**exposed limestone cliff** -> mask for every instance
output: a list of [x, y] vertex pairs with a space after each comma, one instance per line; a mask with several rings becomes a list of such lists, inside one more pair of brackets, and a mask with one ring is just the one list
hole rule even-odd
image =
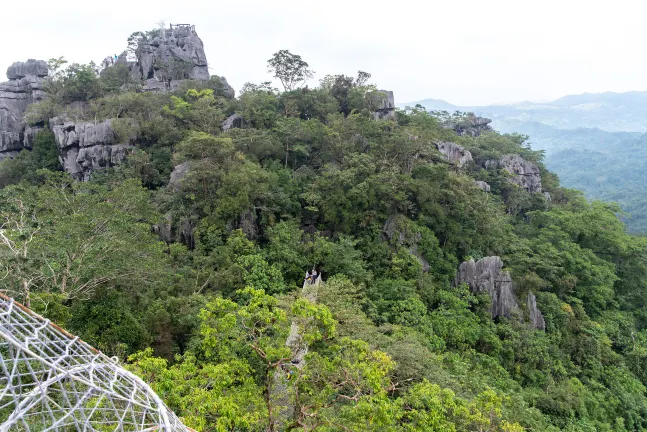
[[[123, 64], [128, 66], [132, 77], [137, 81], [142, 82], [144, 91], [164, 91], [173, 90], [179, 86], [183, 80], [190, 79], [206, 81], [210, 79], [207, 60], [202, 41], [197, 34], [193, 25], [176, 25], [166, 29], [161, 29], [154, 35], [150, 37], [141, 37], [135, 51], [135, 58], [131, 58], [127, 52], [122, 53], [114, 63], [109, 57], [103, 62], [102, 67], [109, 67], [115, 64]], [[217, 77], [224, 96], [232, 98], [235, 92], [224, 77]]]
[[510, 182], [518, 185], [529, 192], [541, 192], [542, 188], [540, 171], [537, 165], [524, 159], [521, 156], [514, 154], [502, 156], [499, 160], [486, 161], [486, 168], [502, 168], [511, 173]]
[[92, 172], [102, 168], [113, 166], [122, 162], [133, 147], [130, 143], [130, 138], [120, 141], [113, 127], [113, 120], [107, 120], [99, 123], [89, 122], [78, 122], [64, 121], [57, 119], [50, 119], [50, 126], [54, 135], [56, 144], [59, 150], [59, 158], [65, 171], [73, 175], [76, 179], [86, 181], [90, 178]]
[[9, 81], [0, 83], [0, 159], [13, 155], [24, 147], [29, 147], [33, 138], [32, 134], [25, 142], [25, 130], [24, 113], [29, 104], [42, 100], [44, 96], [42, 88], [43, 80], [48, 75], [47, 62], [40, 60], [30, 59], [26, 62], [17, 62], [8, 67], [7, 74]]
[[469, 163], [473, 161], [472, 155], [469, 151], [458, 145], [452, 142], [440, 142], [436, 144], [436, 146], [439, 152], [445, 156], [449, 162], [459, 167], [462, 167]]
[[[501, 317], [522, 320], [523, 314], [510, 274], [506, 271], [502, 271], [503, 261], [497, 256], [489, 256], [477, 261], [472, 260], [464, 262], [460, 265], [455, 284], [466, 283], [474, 293], [487, 292], [492, 299], [491, 314], [492, 318]], [[526, 303], [531, 325], [538, 329], [545, 330], [545, 322], [543, 316], [537, 307], [535, 296], [529, 292]]]

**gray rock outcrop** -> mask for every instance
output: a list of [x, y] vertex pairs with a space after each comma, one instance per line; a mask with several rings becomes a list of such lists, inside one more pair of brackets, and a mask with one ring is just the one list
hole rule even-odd
[[[460, 265], [458, 273], [454, 282], [456, 286], [462, 283], [467, 284], [474, 293], [488, 292], [492, 300], [491, 311], [492, 318], [503, 317], [523, 321], [523, 312], [520, 305], [511, 276], [508, 271], [502, 271], [503, 263], [499, 256], [489, 256], [476, 261], [472, 260], [464, 262]], [[537, 307], [535, 296], [529, 293], [527, 299], [527, 305], [531, 323], [535, 328], [543, 330], [545, 326], [543, 316]]]
[[29, 105], [44, 99], [43, 82], [48, 73], [46, 61], [30, 59], [26, 62], [17, 62], [8, 67], [7, 74], [9, 81], [0, 83], [0, 153], [4, 153], [6, 158], [25, 147], [29, 147], [30, 143], [25, 146], [25, 130], [24, 113]]
[[173, 191], [178, 191], [181, 187], [181, 183], [189, 171], [190, 167], [189, 161], [184, 161], [175, 167], [171, 173], [170, 178], [168, 183], [168, 187]]
[[500, 317], [513, 318], [521, 318], [521, 312], [516, 297], [513, 292], [513, 286], [510, 274], [506, 271], [502, 271], [503, 263], [501, 259], [497, 256], [490, 256], [477, 261], [472, 260], [464, 262], [460, 265], [458, 274], [456, 280], [456, 284], [466, 283], [474, 293], [488, 292], [492, 300], [491, 313], [492, 318]]
[[486, 118], [477, 116], [472, 113], [470, 113], [459, 119], [452, 118], [446, 121], [443, 125], [445, 128], [454, 130], [459, 136], [470, 136], [474, 137], [479, 136], [482, 132], [491, 131], [494, 129], [488, 124], [492, 121]]
[[487, 182], [481, 181], [475, 181], [475, 185], [481, 189], [486, 192], [490, 192], [491, 191], [491, 187]]
[[546, 326], [545, 320], [542, 313], [538, 308], [536, 303], [536, 299], [535, 295], [531, 292], [529, 292], [526, 299], [526, 306], [528, 311], [530, 324], [536, 329], [545, 330]]
[[452, 142], [440, 142], [435, 145], [439, 152], [443, 154], [449, 162], [459, 167], [464, 167], [467, 163], [474, 161], [470, 152], [459, 145]]
[[394, 96], [393, 91], [381, 90], [377, 91], [382, 94], [378, 102], [378, 107], [375, 112], [374, 110], [373, 117], [376, 120], [395, 120], [395, 107]]
[[221, 128], [223, 132], [225, 132], [233, 128], [241, 128], [243, 124], [243, 118], [239, 115], [237, 114], [233, 114], [230, 116], [221, 123]]
[[540, 171], [537, 165], [524, 159], [520, 156], [515, 154], [504, 155], [500, 160], [491, 160], [486, 162], [486, 168], [502, 168], [511, 173], [510, 182], [516, 184], [529, 192], [541, 192], [542, 188]]
[[[141, 37], [135, 51], [135, 58], [130, 58], [126, 53], [122, 53], [114, 63], [107, 59], [104, 66], [109, 67], [113, 64], [124, 64], [129, 68], [133, 79], [143, 82], [143, 91], [165, 91], [175, 89], [183, 80], [192, 79], [205, 81], [210, 79], [207, 60], [202, 41], [192, 25], [172, 25], [167, 29], [160, 29], [151, 37]], [[224, 78], [220, 78], [226, 91], [229, 86]]]
[[418, 246], [422, 238], [421, 232], [411, 229], [410, 221], [406, 218], [400, 215], [391, 215], [385, 222], [382, 229], [382, 233], [385, 239], [404, 247], [418, 260], [424, 273], [430, 271], [430, 264], [423, 254], [419, 251]]
[[122, 162], [133, 148], [128, 138], [127, 142], [120, 142], [112, 124], [113, 120], [106, 120], [102, 122], [80, 122], [62, 121], [58, 119], [50, 119], [50, 126], [54, 135], [56, 144], [59, 150], [59, 159], [65, 171], [69, 173], [78, 180], [87, 181], [93, 172], [100, 169], [114, 166]]

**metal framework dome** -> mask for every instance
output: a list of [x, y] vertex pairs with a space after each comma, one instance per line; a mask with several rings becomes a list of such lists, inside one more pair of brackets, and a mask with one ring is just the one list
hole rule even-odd
[[193, 431], [182, 423], [145, 382], [119, 365], [116, 359], [111, 359], [86, 343], [11, 299], [0, 293], [0, 432], [11, 431], [43, 432], [48, 431]]

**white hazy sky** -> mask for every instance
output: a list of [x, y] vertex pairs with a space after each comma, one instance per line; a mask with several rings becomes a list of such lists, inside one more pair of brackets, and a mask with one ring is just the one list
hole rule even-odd
[[73, 62], [98, 62], [104, 57], [125, 50], [127, 36], [134, 31], [155, 28], [158, 21], [193, 24], [204, 43], [212, 74], [224, 75], [237, 91], [246, 81], [257, 82], [268, 80], [265, 61], [278, 49], [287, 49], [302, 56], [316, 72], [316, 80], [329, 73], [354, 75], [358, 69], [370, 72], [379, 88], [394, 90], [397, 103], [430, 98], [444, 99], [455, 104], [473, 105], [526, 100], [554, 99], [564, 95], [588, 92], [647, 90], [647, 34], [644, 30], [645, 5], [639, 0], [489, 0], [372, 0], [241, 0], [235, 1], [207, 0], [110, 0], [31, 0], [22, 7], [3, 8], [0, 49], [0, 71], [4, 71], [12, 62], [29, 58], [46, 59], [62, 56]]

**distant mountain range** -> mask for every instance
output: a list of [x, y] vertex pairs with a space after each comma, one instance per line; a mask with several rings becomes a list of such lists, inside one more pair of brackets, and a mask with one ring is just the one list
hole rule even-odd
[[504, 131], [508, 128], [507, 124], [512, 121], [516, 121], [513, 125], [518, 126], [519, 122], [528, 123], [539, 123], [561, 129], [593, 128], [611, 132], [647, 132], [647, 92], [636, 91], [623, 93], [586, 93], [578, 95], [569, 95], [550, 102], [523, 102], [482, 106], [460, 106], [438, 99], [428, 99], [400, 104], [399, 107], [421, 105], [430, 110], [463, 111], [469, 111], [493, 119], [494, 127]]
[[632, 216], [625, 221], [632, 232], [647, 233], [647, 133], [647, 92], [637, 92], [607, 93], [571, 95], [547, 102], [524, 102], [483, 106], [458, 106], [439, 99], [427, 99], [398, 105], [402, 107], [420, 105], [429, 110], [473, 112], [478, 115], [492, 119], [493, 128], [504, 133], [521, 133], [530, 137], [529, 141], [533, 149], [545, 151], [545, 163], [548, 168], [558, 174], [563, 185], [584, 191], [586, 197], [617, 202]]

